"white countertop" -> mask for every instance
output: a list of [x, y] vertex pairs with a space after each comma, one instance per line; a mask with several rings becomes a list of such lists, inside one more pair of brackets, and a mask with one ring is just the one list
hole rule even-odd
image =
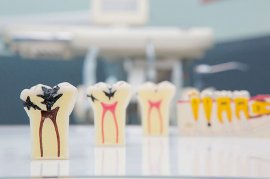
[[47, 176], [76, 177], [115, 176], [128, 177], [137, 177], [164, 176], [164, 178], [173, 177], [225, 177], [236, 177], [249, 178], [270, 177], [270, 139], [262, 138], [227, 138], [215, 137], [211, 138], [207, 137], [178, 137], [176, 128], [171, 128], [170, 138], [150, 138], [142, 137], [141, 128], [134, 126], [128, 126], [126, 131], [127, 141], [125, 147], [95, 147], [94, 142], [94, 128], [89, 126], [74, 126], [70, 127], [70, 160], [30, 160], [30, 128], [27, 126], [0, 126], [0, 178], [15, 177]]

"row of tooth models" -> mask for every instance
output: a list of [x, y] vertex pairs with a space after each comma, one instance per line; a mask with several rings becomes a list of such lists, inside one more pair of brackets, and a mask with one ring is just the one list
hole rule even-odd
[[[223, 135], [266, 136], [268, 127], [270, 123], [267, 116], [270, 114], [269, 103], [270, 96], [262, 95], [250, 98], [248, 91], [215, 91], [207, 90], [200, 92], [195, 89], [189, 89], [184, 92], [181, 99], [178, 102], [178, 121], [180, 133], [184, 135]], [[69, 118], [77, 98], [77, 88], [68, 83], [61, 83], [53, 87], [46, 86], [40, 84], [28, 89], [22, 91], [20, 97], [23, 101], [24, 107], [30, 120], [32, 143], [32, 157], [36, 159], [64, 159], [68, 158], [68, 140]], [[125, 82], [121, 81], [111, 85], [103, 83], [98, 83], [92, 86], [87, 89], [87, 96], [94, 111], [95, 136], [97, 145], [124, 145], [125, 137], [126, 109], [132, 94], [131, 86]], [[137, 91], [137, 96], [140, 107], [142, 121], [143, 131], [145, 135], [158, 136], [168, 136], [169, 115], [170, 105], [175, 93], [175, 86], [169, 82], [164, 82], [156, 84], [148, 82], [142, 85]]]
[[267, 136], [267, 129], [270, 123], [268, 115], [270, 114], [270, 108], [269, 95], [259, 95], [252, 98], [251, 99], [248, 91], [221, 91], [205, 90], [201, 92], [195, 89], [189, 89], [183, 92], [181, 100], [178, 101], [178, 121], [180, 134], [185, 135], [209, 135], [213, 136], [222, 135], [245, 136]]
[[[32, 158], [37, 159], [68, 159], [68, 139], [69, 117], [74, 107], [77, 96], [77, 88], [66, 82], [52, 87], [40, 84], [36, 85], [29, 89], [24, 89], [21, 93], [20, 97], [23, 102], [25, 111], [30, 119], [32, 150]], [[131, 86], [125, 82], [121, 81], [111, 85], [104, 83], [98, 83], [92, 86], [87, 89], [87, 96], [94, 111], [95, 136], [97, 145], [123, 145], [125, 142], [126, 109], [131, 97]], [[138, 99], [141, 109], [141, 115], [143, 126], [144, 135], [166, 136], [168, 134], [169, 116], [170, 103], [175, 93], [175, 86], [169, 82], [162, 82], [157, 85], [149, 82], [142, 85], [137, 91]]]

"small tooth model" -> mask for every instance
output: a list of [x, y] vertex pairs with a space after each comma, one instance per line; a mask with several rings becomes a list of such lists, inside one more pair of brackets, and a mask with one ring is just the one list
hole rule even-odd
[[251, 99], [248, 91], [219, 91], [205, 90], [200, 93], [197, 89], [189, 89], [184, 91], [181, 100], [178, 101], [178, 109], [177, 111], [180, 134], [187, 135], [222, 135], [245, 136], [270, 136], [269, 130], [270, 126], [269, 113], [270, 115], [270, 95], [259, 95], [252, 98]]
[[[231, 92], [227, 91], [217, 91], [216, 93], [217, 117], [220, 123], [224, 123], [224, 119], [222, 118], [228, 118], [226, 119], [230, 122], [232, 122], [232, 114], [231, 97]], [[224, 115], [225, 113], [225, 117]]]
[[141, 112], [141, 116], [144, 134], [147, 135], [151, 135], [166, 136], [168, 133], [169, 118], [170, 106], [173, 97], [175, 93], [175, 87], [172, 83], [165, 81], [158, 84], [156, 84], [149, 82], [146, 83], [141, 86], [138, 91], [138, 99], [140, 107]]
[[125, 131], [126, 113], [126, 109], [131, 97], [131, 86], [127, 83], [123, 81], [120, 81], [112, 85], [107, 84], [101, 82], [89, 87], [87, 90], [87, 96], [94, 111], [94, 115], [95, 135], [97, 145], [113, 145], [118, 144], [123, 145], [125, 142]]
[[181, 134], [187, 134], [192, 135], [199, 131], [198, 127], [200, 120], [197, 119], [199, 119], [200, 99], [200, 94], [198, 90], [194, 88], [188, 88], [183, 91], [181, 98], [182, 99], [178, 101], [177, 113], [178, 119], [178, 123], [179, 129]]
[[201, 96], [201, 100], [203, 108], [203, 111], [205, 115], [205, 118], [207, 122], [207, 126], [210, 127], [211, 127], [211, 120], [213, 113], [213, 102], [212, 98], [213, 94], [211, 90], [204, 90], [203, 92], [202, 90]]
[[31, 133], [32, 141], [32, 159], [68, 159], [68, 139], [69, 121], [69, 117], [74, 107], [77, 95], [77, 89], [69, 83], [65, 82], [52, 87], [40, 84], [36, 85], [29, 89], [25, 89], [20, 93], [20, 98], [23, 102], [25, 110], [30, 120]]

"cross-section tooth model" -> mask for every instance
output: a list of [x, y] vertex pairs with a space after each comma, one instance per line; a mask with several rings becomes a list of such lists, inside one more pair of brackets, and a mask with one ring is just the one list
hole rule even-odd
[[146, 83], [142, 85], [138, 91], [138, 99], [140, 107], [141, 113], [141, 117], [143, 126], [143, 130], [145, 135], [155, 135], [166, 136], [168, 133], [169, 117], [170, 107], [171, 101], [175, 93], [175, 87], [172, 83], [165, 81], [156, 85], [156, 84], [149, 82]]
[[32, 139], [32, 158], [37, 159], [68, 159], [68, 139], [69, 117], [73, 109], [76, 100], [77, 94], [77, 89], [69, 83], [65, 82], [57, 85], [53, 87], [46, 86], [41, 84], [36, 85], [29, 89], [24, 89], [21, 93], [20, 97], [23, 102], [24, 108], [27, 114], [30, 119], [31, 133]]
[[205, 90], [200, 93], [197, 89], [190, 89], [183, 92], [181, 100], [178, 101], [178, 120], [180, 133], [184, 135], [226, 135], [249, 136], [264, 136], [268, 134], [266, 131], [270, 129], [270, 122], [269, 118], [270, 110], [270, 95], [260, 95], [250, 98], [249, 91], [219, 91]]
[[123, 81], [120, 81], [112, 85], [107, 84], [101, 82], [89, 87], [87, 90], [87, 96], [94, 111], [94, 116], [96, 144], [99, 145], [107, 144], [108, 145], [121, 144], [123, 145], [125, 141], [125, 131], [126, 113], [126, 109], [128, 104], [131, 97], [131, 86], [127, 83]]

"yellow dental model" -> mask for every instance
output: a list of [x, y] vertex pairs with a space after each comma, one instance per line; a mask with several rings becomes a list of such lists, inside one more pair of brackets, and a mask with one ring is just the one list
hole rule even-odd
[[227, 118], [229, 122], [232, 122], [232, 116], [231, 103], [231, 99], [229, 95], [229, 92], [223, 91], [222, 92], [218, 92], [216, 99], [217, 109], [217, 117], [220, 123], [223, 123], [223, 119], [222, 114], [225, 113], [226, 113]]
[[210, 91], [203, 91], [202, 94], [202, 101], [204, 112], [207, 122], [207, 123], [210, 128], [211, 124], [211, 119], [213, 107], [213, 102], [212, 95]]
[[235, 105], [235, 115], [238, 120], [242, 119], [241, 118], [241, 114], [242, 112], [247, 120], [249, 117], [249, 111], [248, 107], [249, 99], [249, 93], [246, 91], [235, 91], [234, 94], [235, 96], [233, 100]]

